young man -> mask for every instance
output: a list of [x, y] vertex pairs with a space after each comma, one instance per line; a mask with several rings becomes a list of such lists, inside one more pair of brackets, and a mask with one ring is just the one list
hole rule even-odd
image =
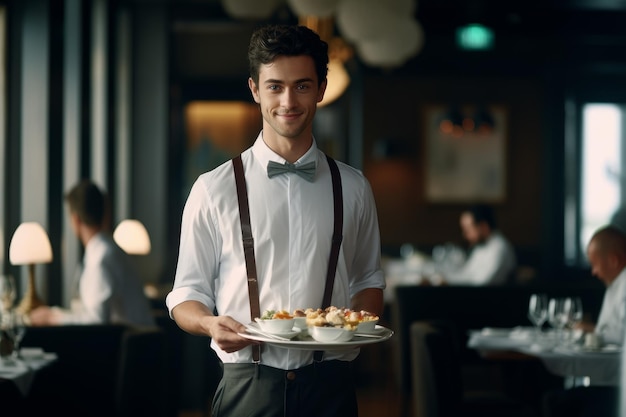
[[149, 302], [143, 291], [142, 283], [129, 256], [114, 241], [108, 230], [107, 223], [107, 206], [105, 196], [96, 184], [88, 180], [82, 180], [64, 196], [68, 206], [72, 229], [85, 248], [80, 276], [77, 285], [77, 293], [70, 309], [42, 306], [32, 311], [29, 316], [32, 325], [88, 324], [113, 324], [117, 323], [141, 326], [154, 326], [155, 322], [150, 309]]
[[[317, 147], [312, 134], [312, 124], [317, 105], [324, 97], [328, 61], [327, 44], [307, 27], [279, 25], [261, 28], [252, 35], [248, 53], [250, 68], [249, 89], [263, 116], [263, 128], [252, 147], [240, 154], [244, 180], [243, 193], [238, 193], [235, 176], [235, 163], [230, 161], [199, 177], [192, 188], [183, 213], [178, 264], [173, 289], [166, 299], [172, 318], [182, 329], [192, 334], [212, 337], [211, 345], [223, 363], [224, 373], [213, 402], [213, 416], [357, 416], [356, 399], [349, 365], [358, 355], [358, 350], [326, 351], [321, 358], [312, 351], [288, 349], [263, 344], [259, 357], [255, 352], [259, 345], [240, 335], [256, 310], [322, 308], [327, 277], [334, 277], [330, 305], [382, 313], [384, 280], [380, 264], [380, 242], [376, 210], [370, 186], [362, 173], [337, 161], [341, 184], [342, 203], [338, 217], [343, 221], [341, 242], [335, 269], [331, 267], [336, 199], [331, 172], [331, 163]], [[253, 240], [247, 251], [253, 252], [254, 262], [246, 262], [242, 233], [246, 210], [240, 211], [239, 201], [247, 198], [249, 203], [250, 228]], [[305, 174], [295, 170], [306, 167]], [[249, 280], [250, 270], [257, 274]], [[255, 282], [258, 286], [258, 296], [254, 291]], [[267, 168], [278, 163], [280, 168]]]
[[475, 205], [464, 211], [460, 217], [460, 226], [464, 237], [470, 246], [470, 254], [464, 265], [458, 270], [450, 273], [445, 277], [446, 283], [458, 285], [499, 285], [507, 283], [515, 269], [517, 263], [514, 249], [508, 240], [497, 230], [494, 213], [490, 206], [483, 205]]

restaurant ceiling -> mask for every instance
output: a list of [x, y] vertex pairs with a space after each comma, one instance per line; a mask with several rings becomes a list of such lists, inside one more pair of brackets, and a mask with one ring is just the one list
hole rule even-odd
[[[537, 43], [541, 49], [551, 44], [567, 49], [575, 50], [580, 47], [597, 49], [601, 54], [609, 56], [613, 53], [606, 49], [626, 45], [626, 0], [416, 0], [416, 18], [424, 29], [426, 45], [444, 45], [452, 39], [457, 28], [470, 23], [481, 23], [493, 29], [497, 40], [529, 50]], [[172, 22], [173, 45], [172, 61], [175, 74], [190, 79], [225, 76], [238, 78], [247, 74], [246, 50], [250, 32], [257, 22], [235, 21], [225, 13], [219, 0], [169, 0]], [[296, 17], [284, 6], [272, 18], [276, 21], [297, 21]], [[162, 0], [129, 0], [144, 4]], [[513, 50], [504, 53], [517, 53]]]

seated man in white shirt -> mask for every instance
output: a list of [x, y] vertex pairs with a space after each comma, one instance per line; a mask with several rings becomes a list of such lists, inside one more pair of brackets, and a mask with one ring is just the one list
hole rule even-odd
[[601, 338], [604, 343], [622, 344], [626, 323], [626, 235], [614, 226], [606, 226], [596, 231], [589, 241], [587, 248], [587, 255], [591, 268], [591, 273], [607, 286], [597, 323], [582, 323], [581, 328], [587, 332], [596, 332]]
[[[590, 239], [587, 248], [587, 255], [591, 268], [591, 273], [604, 283], [607, 287], [597, 323], [582, 322], [579, 327], [586, 332], [594, 332], [598, 334], [604, 343], [623, 344], [626, 322], [626, 236], [617, 226], [606, 226], [597, 230]], [[544, 417], [616, 417], [624, 414], [619, 414], [620, 398], [620, 387], [613, 385], [593, 384], [589, 386], [578, 386], [573, 388], [547, 392], [544, 398], [543, 413]]]
[[155, 323], [148, 300], [144, 293], [141, 281], [129, 256], [116, 244], [108, 230], [106, 195], [90, 180], [83, 180], [71, 189], [65, 196], [73, 230], [85, 248], [80, 276], [77, 285], [75, 298], [72, 302], [71, 309], [43, 306], [34, 309], [29, 316], [31, 324], [35, 326], [73, 324], [124, 324], [140, 326], [153, 326]]
[[443, 278], [445, 284], [458, 285], [501, 285], [507, 283], [515, 269], [517, 264], [515, 252], [511, 244], [497, 228], [492, 208], [485, 205], [476, 205], [464, 211], [460, 217], [460, 226], [464, 237], [471, 247], [469, 255], [466, 261], [458, 270], [447, 272]]

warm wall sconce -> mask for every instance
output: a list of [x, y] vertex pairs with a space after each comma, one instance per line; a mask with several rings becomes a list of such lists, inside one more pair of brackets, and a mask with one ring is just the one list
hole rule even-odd
[[133, 255], [146, 255], [150, 253], [151, 249], [151, 243], [149, 235], [146, 228], [140, 221], [132, 219], [125, 219], [116, 228], [113, 234], [114, 241], [127, 253]]
[[39, 223], [33, 222], [26, 222], [19, 225], [14, 233], [10, 243], [9, 252], [9, 260], [12, 265], [28, 265], [29, 269], [29, 278], [27, 291], [17, 308], [20, 312], [26, 314], [37, 307], [45, 304], [37, 294], [35, 283], [35, 264], [46, 263], [52, 262], [53, 258], [52, 250], [49, 238], [45, 230]]

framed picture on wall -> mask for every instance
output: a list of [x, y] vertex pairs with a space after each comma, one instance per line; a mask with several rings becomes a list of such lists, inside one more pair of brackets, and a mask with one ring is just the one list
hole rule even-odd
[[427, 106], [423, 112], [425, 131], [425, 199], [431, 203], [494, 203], [503, 202], [506, 197], [506, 176], [507, 112], [503, 106], [465, 106], [453, 107], [442, 105]]

